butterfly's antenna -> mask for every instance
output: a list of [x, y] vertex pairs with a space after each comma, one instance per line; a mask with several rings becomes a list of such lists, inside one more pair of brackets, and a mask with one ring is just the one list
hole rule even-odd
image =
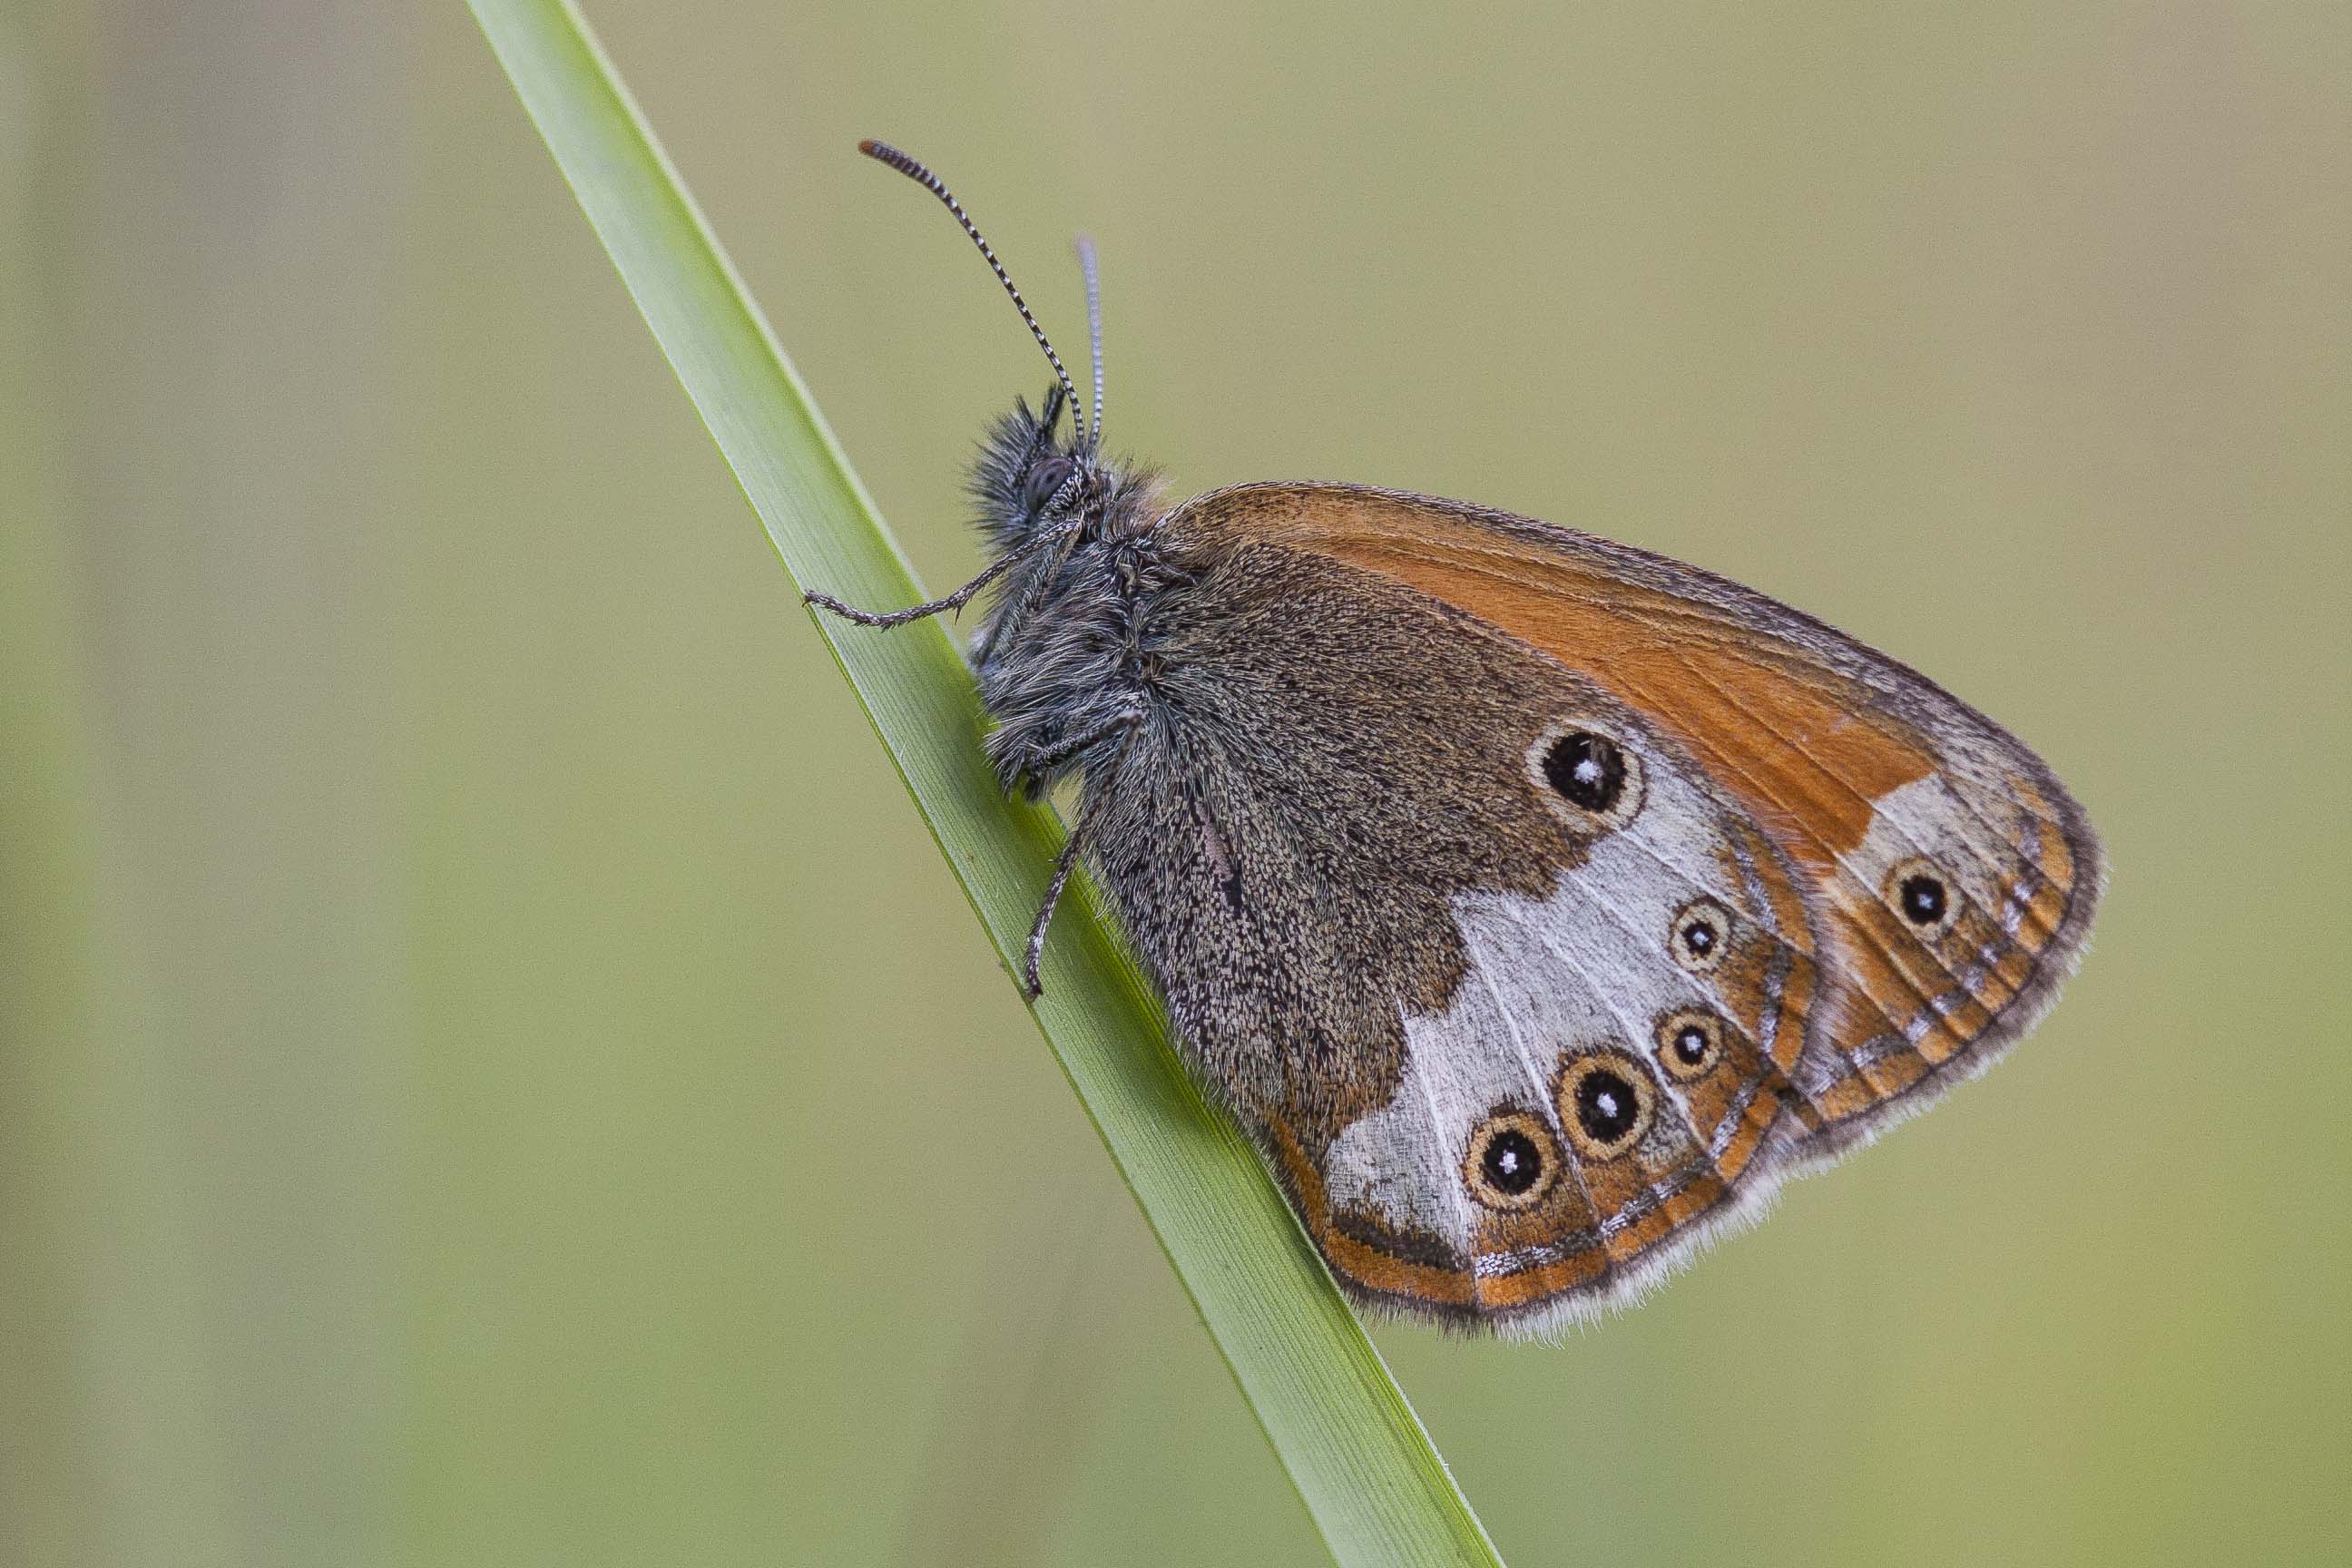
[[992, 247], [944, 183], [922, 163], [887, 144], [869, 138], [857, 143], [860, 153], [887, 165], [926, 187], [944, 204], [979, 249], [1045, 354], [1069, 399], [1078, 444], [1085, 445], [1087, 423], [1078, 395], [1060, 357]]
[[1097, 447], [1101, 441], [1103, 427], [1104, 372], [1102, 311], [1096, 247], [1091, 237], [1081, 232], [1074, 240], [1083, 275], [1089, 327], [1094, 399], [1092, 424]]

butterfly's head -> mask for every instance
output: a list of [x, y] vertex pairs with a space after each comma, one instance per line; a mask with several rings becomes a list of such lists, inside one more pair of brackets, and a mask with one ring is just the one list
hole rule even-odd
[[1140, 504], [1144, 487], [1104, 460], [1101, 439], [1104, 378], [1099, 282], [1093, 243], [1083, 236], [1076, 242], [1086, 286], [1094, 375], [1092, 411], [1083, 404], [1064, 363], [995, 254], [948, 187], [925, 164], [887, 144], [871, 140], [859, 143], [859, 151], [920, 184], [947, 206], [983, 257], [1050, 363], [1055, 379], [1040, 409], [1033, 412], [1024, 399], [997, 422], [983, 444], [971, 483], [982, 527], [1000, 552], [1019, 550], [1047, 531], [1097, 537], [1114, 530]]
[[1082, 433], [1062, 417], [1070, 401], [1058, 383], [1047, 390], [1041, 406], [1033, 410], [1024, 397], [993, 424], [975, 459], [970, 486], [978, 524], [996, 552], [1013, 552], [1035, 541], [1040, 532], [1070, 532], [1079, 537], [1100, 537], [1125, 530], [1146, 500], [1148, 486], [1137, 484], [1125, 467], [1106, 460], [1091, 433]]

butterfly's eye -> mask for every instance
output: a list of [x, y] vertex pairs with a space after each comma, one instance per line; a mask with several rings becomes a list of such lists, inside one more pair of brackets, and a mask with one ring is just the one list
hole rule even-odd
[[1924, 938], [1932, 942], [1947, 933], [1957, 921], [1958, 899], [1948, 879], [1927, 858], [1914, 857], [1901, 861], [1889, 872], [1885, 884], [1885, 895], [1906, 922]]
[[1544, 1197], [1556, 1179], [1557, 1164], [1551, 1152], [1551, 1136], [1539, 1119], [1522, 1111], [1506, 1110], [1489, 1117], [1474, 1133], [1464, 1166], [1464, 1181], [1474, 1196], [1486, 1206], [1508, 1212], [1530, 1208]]
[[1533, 782], [1549, 796], [1574, 827], [1620, 827], [1639, 811], [1643, 795], [1643, 773], [1639, 756], [1618, 740], [1588, 724], [1574, 721], [1549, 730], [1528, 752], [1528, 770]]
[[1723, 1022], [1716, 1014], [1701, 1008], [1686, 1008], [1670, 1013], [1660, 1020], [1656, 1033], [1658, 1060], [1671, 1077], [1685, 1083], [1702, 1078], [1723, 1058]]
[[1560, 1119], [1579, 1153], [1590, 1161], [1614, 1159], [1631, 1150], [1649, 1130], [1654, 1110], [1655, 1091], [1646, 1070], [1631, 1058], [1611, 1050], [1578, 1058], [1570, 1063], [1561, 1078], [1558, 1107]]
[[1716, 900], [1702, 897], [1684, 906], [1674, 918], [1668, 938], [1669, 952], [1680, 967], [1696, 973], [1710, 973], [1720, 964], [1729, 945], [1732, 921], [1728, 911]]
[[1034, 513], [1045, 507], [1068, 479], [1076, 465], [1067, 458], [1051, 457], [1041, 459], [1031, 466], [1024, 482], [1023, 500], [1026, 510]]

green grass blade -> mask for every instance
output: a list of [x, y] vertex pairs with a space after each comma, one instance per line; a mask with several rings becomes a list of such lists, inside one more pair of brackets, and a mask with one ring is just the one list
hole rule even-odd
[[[1202, 1101], [1171, 1052], [1160, 1012], [1101, 926], [1091, 897], [1080, 887], [1057, 920], [1035, 1016], [1336, 1557], [1344, 1563], [1497, 1563], [1493, 1548], [1377, 1352], [1333, 1287], [1245, 1142]], [[922, 596], [833, 436], [576, 9], [560, 0], [471, 0], [478, 20], [797, 584], [817, 584], [856, 604], [898, 605]], [[982, 717], [967, 668], [937, 622], [878, 635], [819, 616], [817, 622], [1008, 970], [1015, 963], [1061, 833], [1049, 813], [1004, 802], [978, 746]]]

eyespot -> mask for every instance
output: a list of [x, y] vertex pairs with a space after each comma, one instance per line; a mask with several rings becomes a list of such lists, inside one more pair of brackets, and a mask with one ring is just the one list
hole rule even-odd
[[1611, 1049], [1573, 1058], [1561, 1076], [1557, 1103], [1560, 1120], [1579, 1154], [1591, 1161], [1612, 1160], [1632, 1149], [1649, 1130], [1655, 1108], [1655, 1090], [1647, 1070], [1631, 1057]]
[[1957, 921], [1960, 899], [1948, 878], [1926, 857], [1911, 857], [1897, 863], [1885, 877], [1885, 895], [1901, 917], [1925, 939], [1932, 942], [1947, 933]]
[[1722, 1058], [1724, 1052], [1724, 1026], [1719, 1016], [1705, 1008], [1676, 1009], [1661, 1018], [1656, 1028], [1657, 1058], [1669, 1076], [1681, 1082], [1691, 1082], [1706, 1075]]
[[1678, 965], [1694, 973], [1707, 973], [1719, 966], [1729, 946], [1733, 922], [1729, 912], [1717, 900], [1703, 897], [1688, 903], [1675, 914], [1669, 930], [1668, 942], [1669, 952]]
[[1558, 1169], [1550, 1134], [1539, 1118], [1522, 1111], [1502, 1111], [1489, 1117], [1473, 1134], [1462, 1172], [1465, 1187], [1485, 1206], [1507, 1212], [1524, 1210], [1540, 1202], [1556, 1181]]
[[1631, 821], [1641, 808], [1645, 792], [1645, 776], [1640, 756], [1622, 741], [1581, 719], [1555, 723], [1528, 752], [1528, 769], [1530, 779], [1572, 826], [1588, 831], [1595, 826], [1613, 828]]

